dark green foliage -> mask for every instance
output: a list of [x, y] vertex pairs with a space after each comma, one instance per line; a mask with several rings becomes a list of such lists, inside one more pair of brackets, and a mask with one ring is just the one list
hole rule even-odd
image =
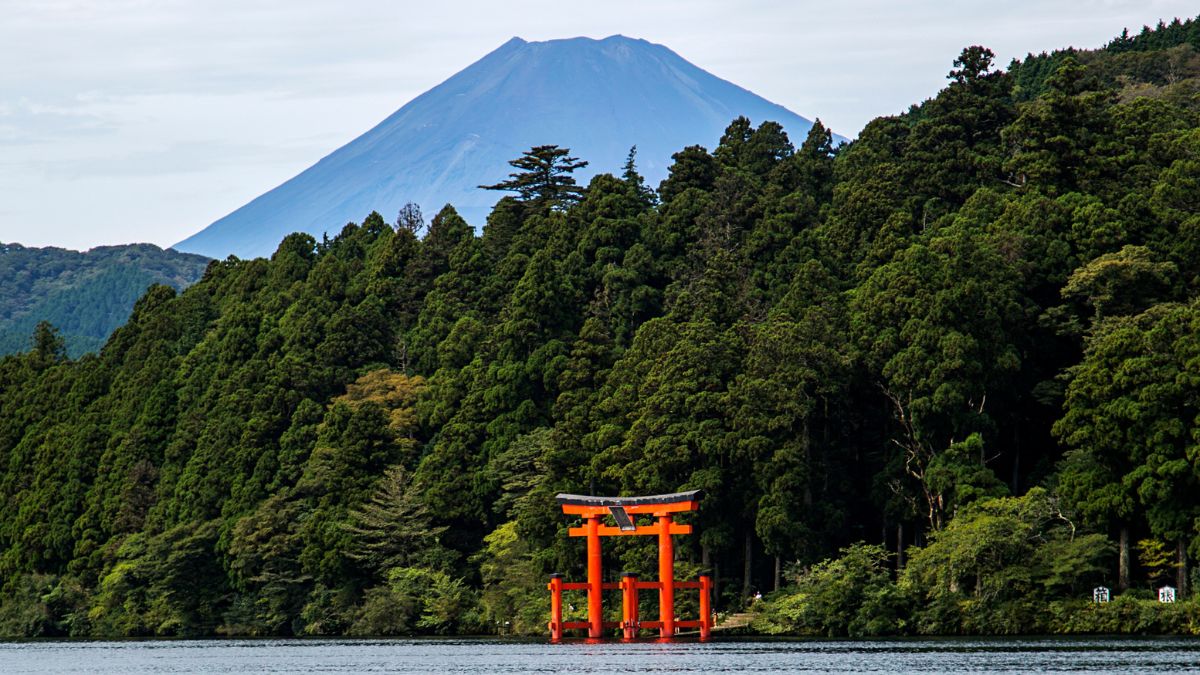
[[[570, 175], [581, 163], [556, 146], [539, 146], [518, 159], [481, 236], [447, 206], [426, 227], [410, 208], [391, 227], [374, 212], [329, 240], [289, 235], [270, 259], [215, 261], [187, 291], [152, 285], [98, 353], [74, 360], [64, 325], [29, 325], [26, 353], [0, 358], [0, 628], [5, 635], [541, 633], [547, 619], [546, 574], [582, 575], [583, 556], [553, 500], [557, 492], [628, 494], [705, 489], [695, 536], [677, 543], [680, 575], [713, 570], [720, 612], [740, 608], [755, 591], [789, 583], [759, 606], [761, 630], [817, 635], [1195, 629], [1193, 601], [1156, 615], [1137, 595], [1172, 578], [1185, 595], [1200, 545], [1199, 423], [1200, 109], [1190, 87], [1200, 82], [1191, 22], [1168, 25], [1097, 52], [1055, 53], [996, 71], [988, 49], [968, 46], [954, 62], [946, 89], [902, 116], [874, 120], [851, 145], [834, 149], [830, 132], [817, 123], [798, 150], [777, 123], [734, 119], [715, 150], [683, 148], [656, 194], [643, 183], [632, 150], [622, 176], [598, 175], [583, 189]], [[606, 567], [654, 575], [654, 542], [626, 538], [606, 544]], [[1131, 588], [1108, 608], [1079, 607], [1095, 584], [1117, 585], [1127, 577]]]
[[1132, 51], [1156, 51], [1168, 49], [1186, 44], [1200, 49], [1200, 20], [1190, 18], [1182, 21], [1177, 17], [1169, 23], [1160, 20], [1154, 28], [1143, 26], [1139, 34], [1131, 36], [1127, 28], [1119, 36], [1105, 45], [1105, 51], [1118, 53]]
[[669, 170], [668, 178], [663, 181], [659, 188], [659, 195], [665, 203], [670, 201], [690, 187], [705, 191], [711, 189], [717, 175], [717, 164], [713, 157], [702, 146], [690, 146], [672, 156], [673, 162]]
[[[511, 174], [508, 180], [496, 184], [480, 187], [484, 189], [516, 192], [521, 200], [541, 208], [564, 208], [580, 199], [583, 192], [571, 175], [573, 171], [587, 166], [587, 162], [569, 156], [570, 149], [551, 145], [533, 147], [520, 158], [510, 161], [511, 165], [520, 171]], [[632, 169], [632, 153], [629, 164]]]
[[1046, 90], [1047, 82], [1067, 59], [1081, 60], [1093, 69], [1095, 76], [1108, 86], [1120, 89], [1131, 98], [1138, 95], [1155, 97], [1164, 94], [1173, 97], [1182, 92], [1195, 93], [1196, 73], [1193, 57], [1200, 48], [1200, 18], [1175, 19], [1169, 23], [1160, 21], [1155, 27], [1143, 26], [1138, 35], [1130, 35], [1128, 28], [1101, 50], [1083, 51], [1072, 48], [1034, 55], [1030, 53], [1024, 61], [1014, 60], [1009, 69], [1014, 78], [1016, 95], [1020, 100], [1027, 101], [1036, 98]]
[[422, 562], [429, 566], [441, 566], [445, 561], [437, 541], [446, 528], [434, 525], [430, 514], [401, 466], [396, 466], [386, 471], [371, 498], [349, 514], [349, 523], [346, 528], [356, 544], [346, 554], [370, 570], [381, 571]]
[[1071, 369], [1064, 416], [1054, 428], [1069, 448], [1061, 480], [1064, 494], [1086, 515], [1108, 525], [1139, 513], [1152, 534], [1200, 552], [1200, 535], [1194, 527], [1200, 508], [1192, 496], [1197, 490], [1195, 427], [1200, 411], [1195, 398], [1197, 357], [1200, 353], [1200, 306], [1194, 301], [1186, 305], [1163, 303], [1135, 316], [1116, 317], [1100, 323], [1091, 337], [1082, 362]]

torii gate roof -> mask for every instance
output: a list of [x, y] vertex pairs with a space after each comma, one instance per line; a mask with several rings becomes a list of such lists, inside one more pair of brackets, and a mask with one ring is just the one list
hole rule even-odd
[[556, 495], [556, 502], [562, 506], [564, 514], [578, 514], [591, 513], [613, 507], [621, 507], [629, 513], [679, 512], [696, 510], [698, 502], [703, 495], [703, 490], [693, 490], [685, 492], [656, 495], [625, 497], [612, 497], [568, 494], [562, 493]]

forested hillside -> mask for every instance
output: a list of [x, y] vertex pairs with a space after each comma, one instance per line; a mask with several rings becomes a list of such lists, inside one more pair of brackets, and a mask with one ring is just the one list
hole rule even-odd
[[115, 328], [126, 321], [135, 302], [152, 284], [166, 284], [180, 290], [200, 278], [210, 260], [201, 256], [160, 249], [150, 244], [97, 247], [84, 252], [55, 248], [37, 248], [0, 243], [0, 355], [28, 351], [36, 323], [46, 320], [59, 328], [66, 342], [67, 353], [74, 357], [99, 349]]
[[[632, 494], [704, 489], [696, 535], [678, 541], [680, 575], [713, 569], [722, 610], [740, 606], [754, 590], [772, 591], [758, 620], [762, 630], [822, 634], [1179, 630], [1200, 625], [1192, 600], [1162, 610], [1148, 601], [1150, 587], [1173, 579], [1185, 593], [1200, 545], [1197, 428], [1200, 402], [1200, 81], [1193, 21], [1121, 40], [1098, 52], [1036, 56], [997, 71], [986, 48], [969, 47], [955, 60], [945, 90], [902, 115], [877, 119], [841, 149], [819, 123], [796, 147], [775, 123], [734, 120], [716, 149], [682, 148], [657, 191], [643, 184], [632, 156], [624, 174], [573, 185], [568, 154], [550, 145], [532, 149], [496, 187], [517, 193], [500, 199], [479, 236], [448, 206], [426, 224], [411, 208], [390, 224], [375, 213], [328, 241], [289, 235], [270, 259], [213, 262], [200, 282], [184, 291], [154, 286], [98, 354], [70, 360], [54, 332], [43, 325], [32, 352], [0, 360], [0, 632], [25, 635], [366, 634], [544, 631], [550, 571], [581, 577], [584, 557], [552, 499], [555, 493]], [[606, 545], [606, 569], [652, 573], [654, 544], [629, 537]], [[1085, 603], [1099, 582], [1121, 595], [1100, 611]]]

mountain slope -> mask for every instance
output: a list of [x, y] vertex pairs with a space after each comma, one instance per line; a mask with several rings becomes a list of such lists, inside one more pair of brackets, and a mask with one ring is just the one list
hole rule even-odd
[[602, 40], [581, 38], [532, 43], [515, 38], [406, 105], [371, 130], [336, 151], [302, 173], [176, 245], [177, 249], [220, 258], [232, 253], [242, 257], [268, 255], [284, 235], [299, 230], [317, 235], [336, 233], [345, 222], [357, 221], [374, 209], [391, 217], [405, 202], [415, 201], [429, 214], [450, 202], [474, 226], [480, 226], [497, 195], [475, 187], [502, 179], [511, 170], [506, 163], [533, 145], [554, 144], [571, 148], [574, 155], [592, 163], [580, 176], [585, 182], [593, 173], [618, 171], [632, 144], [638, 147], [638, 167], [652, 186], [665, 177], [671, 154], [692, 143], [713, 147], [730, 121], [741, 114], [756, 122], [771, 120], [781, 123], [796, 143], [802, 141], [812, 122], [691, 64], [664, 46], [614, 35]]
[[73, 356], [98, 349], [115, 329], [126, 321], [134, 304], [150, 285], [161, 282], [179, 289], [195, 283], [203, 274], [210, 260], [201, 256], [145, 244], [99, 247], [83, 252], [50, 247], [35, 248], [0, 243], [0, 349], [0, 355], [29, 349], [30, 337], [37, 323], [44, 320], [54, 324], [63, 333], [69, 354]]

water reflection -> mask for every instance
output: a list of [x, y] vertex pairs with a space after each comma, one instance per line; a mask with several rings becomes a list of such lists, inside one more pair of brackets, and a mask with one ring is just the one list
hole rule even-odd
[[7, 673], [431, 673], [712, 673], [822, 672], [863, 673], [987, 672], [992, 673], [1057, 672], [1194, 672], [1200, 669], [1200, 641], [1189, 639], [1082, 639], [822, 641], [717, 641], [706, 643], [594, 643], [566, 641], [562, 644], [474, 639], [416, 640], [241, 640], [65, 642], [49, 641], [0, 643], [0, 671]]

